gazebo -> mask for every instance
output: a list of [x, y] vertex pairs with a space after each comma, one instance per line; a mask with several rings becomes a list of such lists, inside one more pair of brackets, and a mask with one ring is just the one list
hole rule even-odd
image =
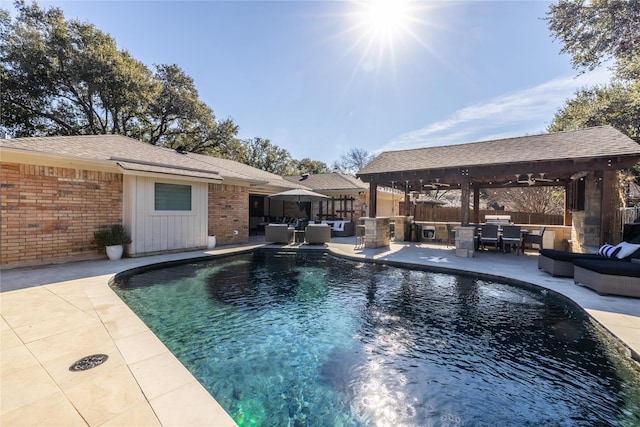
[[480, 189], [528, 186], [561, 186], [565, 188], [565, 225], [572, 225], [569, 213], [584, 213], [584, 224], [596, 225], [594, 235], [586, 239], [610, 242], [614, 234], [613, 214], [617, 206], [617, 171], [631, 167], [640, 161], [640, 145], [611, 126], [601, 126], [586, 129], [446, 146], [384, 152], [358, 172], [357, 176], [370, 184], [370, 218], [376, 218], [376, 188], [381, 185], [405, 189], [405, 198], [408, 206], [410, 192], [445, 184], [461, 190], [462, 226], [478, 222], [477, 209], [471, 213], [470, 199], [473, 194], [474, 206], [479, 206]]

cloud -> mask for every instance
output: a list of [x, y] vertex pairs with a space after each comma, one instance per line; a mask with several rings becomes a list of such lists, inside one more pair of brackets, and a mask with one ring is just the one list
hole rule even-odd
[[605, 68], [576, 77], [572, 76], [561, 76], [534, 87], [510, 93], [461, 109], [442, 121], [429, 124], [419, 129], [406, 132], [394, 138], [378, 152], [464, 143], [536, 134], [544, 132], [558, 110], [578, 89], [608, 83], [611, 79], [611, 72]]

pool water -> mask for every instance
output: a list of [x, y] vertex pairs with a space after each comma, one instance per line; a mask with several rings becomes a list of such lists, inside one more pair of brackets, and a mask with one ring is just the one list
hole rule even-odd
[[344, 260], [313, 251], [294, 253], [267, 251], [157, 269], [120, 278], [114, 289], [241, 426], [640, 426], [640, 375], [633, 363], [619, 354], [582, 311], [547, 292], [466, 276], [405, 269]]

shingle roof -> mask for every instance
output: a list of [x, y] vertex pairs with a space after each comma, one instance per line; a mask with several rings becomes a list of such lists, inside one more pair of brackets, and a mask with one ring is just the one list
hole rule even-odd
[[122, 135], [85, 135], [79, 136], [37, 137], [6, 139], [0, 140], [0, 148], [7, 148], [50, 155], [97, 161], [108, 161], [116, 163], [125, 170], [153, 172], [213, 179], [219, 180], [223, 178], [245, 181], [283, 188], [294, 188], [292, 184], [279, 176], [235, 161], [191, 153], [181, 154], [172, 149], [152, 145]]
[[344, 174], [336, 172], [331, 173], [307, 175], [309, 176], [301, 182], [299, 176], [285, 176], [284, 178], [289, 181], [299, 183], [316, 191], [358, 191], [367, 190], [370, 186], [357, 178]]
[[400, 170], [404, 171], [466, 167], [572, 159], [587, 159], [606, 156], [640, 155], [640, 145], [610, 126], [601, 126], [586, 129], [464, 144], [397, 151], [384, 152], [358, 172], [358, 176]]

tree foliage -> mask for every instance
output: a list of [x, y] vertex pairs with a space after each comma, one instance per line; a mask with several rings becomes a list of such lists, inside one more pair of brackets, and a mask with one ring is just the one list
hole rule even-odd
[[297, 174], [301, 175], [305, 173], [312, 174], [319, 174], [330, 173], [331, 170], [324, 162], [312, 160], [308, 158], [305, 158], [301, 160], [293, 160], [293, 166]]
[[578, 129], [609, 124], [640, 143], [640, 94], [637, 90], [639, 86], [631, 83], [615, 83], [610, 85], [579, 90], [574, 97], [566, 101], [564, 105], [555, 115], [548, 129], [552, 132]]
[[555, 37], [563, 43], [562, 52], [571, 54], [574, 68], [583, 70], [592, 70], [607, 62], [614, 62], [615, 77], [612, 82], [605, 86], [581, 89], [559, 109], [549, 127], [549, 131], [569, 130], [608, 124], [640, 143], [640, 1], [606, 0], [575, 1], [561, 0], [555, 5], [551, 5], [547, 15], [548, 24]]
[[547, 22], [556, 39], [560, 40], [563, 45], [561, 52], [572, 55], [572, 62], [575, 68], [592, 70], [609, 60], [625, 63], [637, 59], [640, 53], [640, 2], [636, 1], [616, 0], [560, 0], [555, 4], [551, 5], [547, 14]]
[[65, 20], [62, 11], [57, 8], [42, 9], [36, 4], [27, 5], [24, 0], [15, 2], [17, 15], [13, 22], [5, 11], [0, 17], [0, 59], [2, 66], [0, 74], [3, 106], [2, 117], [2, 129], [16, 136], [74, 135], [116, 133], [133, 137], [153, 144], [174, 147], [181, 145], [193, 152], [208, 153], [225, 144], [233, 142], [238, 130], [237, 126], [229, 119], [219, 122], [209, 107], [200, 100], [193, 80], [176, 65], [157, 65], [154, 72], [126, 52], [118, 49], [113, 38], [89, 24], [73, 20]]
[[290, 154], [286, 149], [282, 149], [274, 145], [267, 139], [257, 137], [250, 140], [244, 141], [246, 152], [246, 159], [244, 163], [265, 171], [280, 175], [292, 175], [296, 172], [292, 168], [292, 160]]
[[570, 130], [609, 124], [640, 143], [640, 1], [602, 0], [579, 1], [573, 0], [561, 0], [556, 4], [552, 4], [547, 14], [547, 19], [551, 32], [563, 43], [562, 52], [571, 54], [573, 66], [577, 69], [592, 70], [609, 60], [615, 63], [616, 77], [612, 83], [605, 86], [581, 89], [559, 109], [549, 127], [549, 131]]

